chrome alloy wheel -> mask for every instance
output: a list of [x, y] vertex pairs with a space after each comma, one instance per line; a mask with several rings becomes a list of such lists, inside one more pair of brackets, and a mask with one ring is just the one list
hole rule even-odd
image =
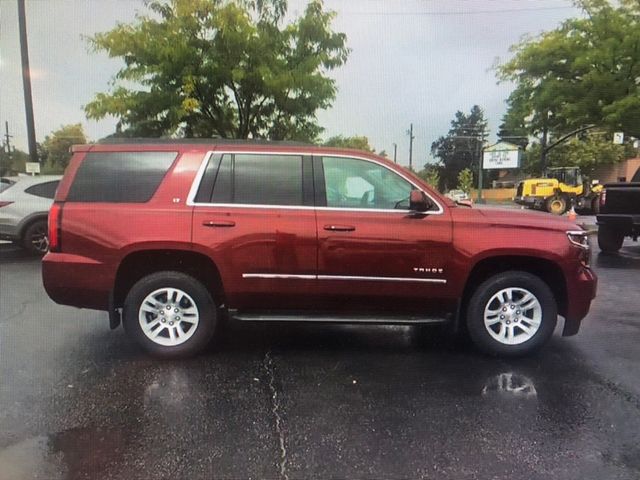
[[505, 288], [493, 295], [487, 303], [484, 310], [484, 325], [491, 336], [500, 343], [507, 345], [518, 345], [530, 340], [536, 333], [540, 327], [542, 320], [542, 307], [539, 300], [529, 291], [523, 288]]
[[186, 292], [176, 288], [161, 288], [149, 294], [140, 305], [138, 318], [141, 329], [146, 336], [155, 343], [164, 346], [177, 346], [185, 342], [192, 337], [196, 330], [199, 322], [199, 312], [195, 302]]

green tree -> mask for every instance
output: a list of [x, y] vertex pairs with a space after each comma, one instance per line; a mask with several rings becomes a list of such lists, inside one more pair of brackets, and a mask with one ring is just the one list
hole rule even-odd
[[459, 172], [465, 168], [469, 168], [476, 172], [478, 168], [478, 160], [483, 147], [482, 142], [483, 134], [486, 130], [487, 126], [483, 110], [475, 104], [468, 115], [460, 111], [456, 112], [455, 117], [451, 122], [451, 127], [447, 135], [441, 137], [431, 144], [431, 152], [434, 157], [438, 158], [443, 168], [441, 172], [442, 186], [446, 191], [456, 185]]
[[368, 152], [374, 152], [375, 150], [369, 143], [369, 139], [365, 136], [358, 136], [346, 137], [339, 135], [328, 138], [323, 144], [324, 146], [342, 148], [348, 148], [362, 150]]
[[327, 73], [345, 63], [349, 52], [345, 34], [331, 31], [334, 12], [324, 10], [322, 0], [311, 0], [301, 16], [285, 25], [286, 0], [225, 1], [215, 0], [158, 0], [147, 3], [152, 15], [139, 14], [133, 24], [120, 24], [113, 29], [89, 38], [93, 49], [123, 60], [124, 64], [112, 80], [114, 85], [110, 92], [98, 94], [85, 108], [88, 118], [99, 119], [111, 114], [118, 119], [118, 133], [124, 136], [141, 136], [183, 135], [188, 137], [261, 138], [314, 141], [322, 130], [316, 119], [316, 110], [328, 108], [336, 95], [336, 83]]
[[556, 29], [531, 37], [512, 47], [513, 57], [496, 68], [499, 80], [514, 82], [516, 87], [509, 97], [504, 129], [507, 134], [542, 136], [544, 144], [546, 137], [558, 136], [589, 124], [601, 125], [610, 132], [620, 130], [629, 135], [640, 137], [640, 30], [640, 3], [635, 0], [621, 0], [615, 3], [604, 0], [580, 0], [575, 2], [585, 13], [584, 17], [566, 20]]
[[458, 184], [457, 188], [463, 191], [467, 194], [470, 194], [472, 188], [474, 183], [473, 173], [470, 169], [466, 168], [459, 172], [458, 177]]
[[62, 172], [67, 165], [71, 157], [70, 147], [75, 144], [83, 144], [88, 142], [83, 130], [82, 125], [79, 123], [61, 126], [58, 130], [52, 132], [46, 136], [44, 142], [40, 145], [39, 154], [41, 162], [45, 163], [45, 168], [48, 173], [57, 173]]
[[7, 152], [6, 146], [0, 149], [0, 176], [7, 176], [16, 175], [19, 173], [24, 173], [26, 169], [26, 162], [30, 161], [28, 153], [12, 147], [11, 153]]
[[428, 184], [437, 190], [439, 190], [440, 178], [440, 173], [441, 167], [431, 164], [427, 164], [422, 171], [417, 172], [417, 176], [423, 180]]

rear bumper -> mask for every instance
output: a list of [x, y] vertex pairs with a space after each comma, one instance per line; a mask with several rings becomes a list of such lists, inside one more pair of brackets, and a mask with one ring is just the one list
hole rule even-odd
[[625, 232], [625, 235], [630, 235], [634, 232], [640, 231], [640, 215], [628, 214], [600, 214], [596, 217], [598, 225], [606, 225]]
[[109, 304], [109, 295], [115, 280], [115, 273], [106, 265], [90, 258], [62, 253], [47, 253], [42, 262], [42, 275], [44, 287], [49, 297], [57, 303], [76, 307], [103, 310], [108, 310]]
[[598, 279], [595, 273], [590, 269], [581, 267], [576, 275], [569, 279], [567, 283], [567, 303], [566, 307], [564, 328], [562, 334], [564, 336], [569, 336], [577, 334], [580, 328], [582, 319], [587, 315], [592, 301], [596, 297]]

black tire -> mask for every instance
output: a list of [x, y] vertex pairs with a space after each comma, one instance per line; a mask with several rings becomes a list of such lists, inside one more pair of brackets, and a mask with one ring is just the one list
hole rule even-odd
[[591, 215], [598, 215], [600, 212], [600, 200], [599, 196], [597, 196], [592, 200], [591, 205]]
[[[508, 271], [496, 275], [486, 280], [476, 288], [469, 301], [466, 316], [469, 335], [478, 349], [487, 354], [503, 356], [520, 356], [532, 353], [542, 347], [552, 335], [557, 322], [557, 305], [552, 292], [547, 284], [538, 277], [523, 271]], [[489, 333], [489, 327], [485, 326], [484, 316], [485, 308], [489, 306], [492, 297], [502, 290], [508, 288], [516, 288], [525, 289], [536, 298], [541, 308], [541, 320], [537, 331], [528, 340], [512, 345], [500, 342]], [[510, 327], [513, 331], [519, 326], [514, 324]], [[525, 332], [521, 329], [519, 335]]]
[[47, 253], [49, 247], [48, 234], [48, 226], [46, 218], [35, 221], [29, 225], [27, 227], [24, 231], [21, 242], [23, 248], [33, 255], [39, 255], [41, 256]]
[[566, 197], [561, 195], [559, 196], [554, 196], [547, 199], [545, 203], [546, 211], [552, 214], [557, 215], [561, 215], [565, 213], [567, 209], [568, 203]]
[[[155, 356], [163, 358], [186, 358], [197, 354], [204, 350], [211, 340], [214, 334], [217, 321], [217, 309], [209, 292], [199, 281], [188, 275], [173, 271], [161, 271], [144, 277], [135, 284], [128, 293], [125, 300], [123, 310], [123, 324], [127, 333], [146, 350]], [[166, 288], [178, 289], [187, 294], [193, 301], [198, 312], [198, 324], [190, 328], [195, 329], [187, 340], [177, 345], [168, 346], [157, 343], [145, 334], [139, 320], [139, 313], [145, 298], [154, 292]], [[167, 336], [171, 328], [166, 324], [154, 331], [166, 330]], [[151, 315], [150, 322], [159, 317]], [[171, 303], [170, 299], [165, 303]], [[188, 321], [185, 325], [189, 327]]]
[[624, 241], [624, 233], [617, 230], [613, 227], [606, 225], [600, 225], [598, 231], [598, 245], [602, 252], [607, 253], [615, 253], [619, 251]]

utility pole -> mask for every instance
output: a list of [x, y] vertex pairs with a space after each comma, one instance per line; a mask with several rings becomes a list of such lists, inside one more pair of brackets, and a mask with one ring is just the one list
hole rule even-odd
[[5, 136], [4, 134], [5, 140], [4, 145], [6, 146], [6, 150], [9, 155], [11, 153], [11, 149], [10, 140], [12, 137], [9, 133], [8, 121], [5, 121]]
[[485, 203], [482, 197], [483, 179], [483, 155], [484, 145], [486, 138], [488, 134], [485, 129], [485, 126], [483, 125], [479, 135], [478, 150], [478, 182], [477, 203], [481, 204]]
[[413, 139], [414, 141], [415, 137], [413, 134], [413, 125], [411, 122], [410, 127], [410, 129], [406, 132], [409, 136], [410, 140], [409, 157], [409, 169], [412, 170], [412, 157]]
[[394, 151], [393, 157], [394, 163], [397, 163], [397, 144], [395, 143], [393, 143]]
[[30, 73], [28, 49], [26, 21], [25, 4], [25, 0], [18, 0], [18, 10], [19, 32], [21, 51], [22, 74], [25, 108], [29, 154], [31, 162], [38, 162], [34, 121]]

